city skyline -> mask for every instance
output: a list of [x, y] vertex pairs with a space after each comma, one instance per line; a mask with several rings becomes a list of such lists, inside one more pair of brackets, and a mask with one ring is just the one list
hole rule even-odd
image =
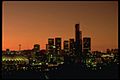
[[19, 46], [17, 45], [21, 44], [21, 49], [32, 49], [34, 44], [40, 44], [40, 49], [45, 49], [48, 42], [48, 38], [62, 37], [62, 49], [63, 47], [63, 41], [65, 40], [69, 40], [70, 38], [74, 38], [75, 40], [75, 24], [80, 23], [80, 27], [82, 32], [82, 38], [85, 37], [90, 36], [91, 38], [91, 50], [105, 50], [108, 48], [118, 48], [118, 1], [96, 1], [98, 2], [90, 1], [81, 1], [77, 2], [55, 1], [42, 1], [36, 2], [38, 1], [33, 2], [29, 1], [4, 1], [2, 5], [3, 6], [2, 11], [2, 50], [4, 50], [8, 48], [11, 50], [19, 50]]

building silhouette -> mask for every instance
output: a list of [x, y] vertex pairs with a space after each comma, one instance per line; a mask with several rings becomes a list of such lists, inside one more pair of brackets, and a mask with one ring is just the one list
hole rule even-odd
[[79, 24], [76, 24], [75, 27], [75, 55], [80, 57], [81, 55], [82, 57], [82, 32], [79, 30], [80, 28]]
[[63, 45], [65, 55], [66, 54], [70, 53], [69, 52], [69, 41], [68, 40], [64, 40]]
[[69, 48], [70, 50], [69, 51], [71, 55], [74, 55], [75, 53], [75, 42], [73, 38], [69, 39]]
[[21, 51], [21, 44], [19, 44], [19, 51]]
[[39, 52], [40, 50], [40, 45], [38, 44], [34, 44], [34, 48], [33, 48], [35, 52]]
[[83, 40], [83, 55], [86, 56], [88, 55], [88, 57], [91, 51], [91, 38], [89, 37], [84, 37]]
[[56, 37], [58, 38], [55, 38], [55, 50], [56, 54], [60, 54], [61, 50], [61, 43], [62, 41], [60, 37]]
[[6, 49], [6, 54], [9, 55], [10, 53], [10, 49]]
[[54, 50], [53, 48], [54, 44], [54, 38], [48, 38], [48, 46], [47, 44], [48, 49], [48, 53], [53, 54]]
[[40, 45], [38, 44], [34, 44], [33, 52], [34, 54], [32, 56], [37, 59], [39, 59], [40, 53]]
[[80, 31], [80, 54], [82, 54], [82, 31]]

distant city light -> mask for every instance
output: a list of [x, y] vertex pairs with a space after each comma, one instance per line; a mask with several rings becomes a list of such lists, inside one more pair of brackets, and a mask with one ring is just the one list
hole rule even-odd
[[39, 65], [42, 65], [42, 63], [39, 63]]

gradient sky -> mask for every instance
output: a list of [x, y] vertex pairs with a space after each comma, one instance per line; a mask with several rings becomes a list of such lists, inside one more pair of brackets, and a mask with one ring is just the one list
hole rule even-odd
[[11, 50], [18, 50], [19, 44], [23, 45], [22, 46], [21, 49], [32, 49], [34, 44], [36, 43], [40, 44], [41, 49], [45, 49], [45, 47], [48, 42], [48, 38], [61, 37], [62, 37], [62, 42], [63, 40], [67, 40], [70, 38], [75, 38], [75, 25], [76, 23], [80, 23], [80, 28], [82, 31], [82, 37], [90, 36], [92, 41], [91, 40], [92, 46], [91, 44], [92, 50], [105, 50], [108, 48], [118, 48], [118, 1], [95, 1], [97, 2], [91, 1], [64, 1], [15, 1], [3, 1], [2, 6], [2, 48], [4, 51], [7, 47]]

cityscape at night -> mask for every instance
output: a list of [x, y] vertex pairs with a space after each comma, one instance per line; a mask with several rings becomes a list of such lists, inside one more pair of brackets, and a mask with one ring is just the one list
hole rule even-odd
[[[32, 2], [28, 1], [24, 2], [14, 1], [4, 1], [2, 7], [3, 14], [2, 17], [3, 22], [2, 29], [3, 34], [2, 41], [2, 78], [5, 79], [119, 79], [118, 75], [119, 73], [118, 64], [119, 66], [118, 51], [118, 47], [117, 34], [117, 30], [118, 24], [117, 26], [118, 19], [117, 21], [118, 13], [117, 15], [118, 1], [99, 2], [79, 1], [78, 3], [74, 2], [57, 2], [53, 1], [53, 3], [49, 2], [39, 1]], [[77, 18], [79, 11], [77, 12], [81, 6], [80, 12], [82, 9], [81, 15], [85, 16], [89, 14], [92, 16], [99, 16], [102, 12], [100, 14], [96, 12], [97, 8], [102, 11], [102, 10], [107, 11], [102, 13], [103, 18], [99, 18], [98, 22], [94, 20], [95, 18], [89, 17], [88, 25], [87, 20], [85, 21], [80, 20]], [[66, 18], [61, 18], [55, 19], [57, 14], [57, 16], [64, 16], [70, 15], [70, 17], [72, 12], [77, 15], [71, 15], [77, 17], [72, 19], [65, 17], [69, 19], [63, 20]], [[61, 13], [54, 12], [54, 8], [55, 9], [62, 11]], [[58, 26], [64, 26], [56, 28], [50, 26]], [[97, 25], [96, 27], [92, 27], [91, 23], [95, 24], [93, 26]], [[101, 26], [104, 24], [103, 29], [97, 26]], [[86, 11], [90, 12], [88, 9], [91, 9], [90, 13], [87, 14]], [[111, 11], [112, 16], [107, 14]], [[28, 11], [30, 8], [33, 12]], [[44, 13], [47, 17], [43, 17]], [[52, 25], [52, 21], [56, 25]], [[103, 20], [103, 24], [98, 24], [99, 22], [102, 23]], [[105, 26], [108, 26], [105, 31]], [[73, 26], [71, 27], [64, 27], [66, 26]], [[96, 30], [96, 33], [93, 31], [92, 30]], [[41, 16], [35, 16], [39, 14]], [[106, 19], [106, 23], [104, 20], [102, 19]], [[95, 23], [92, 22], [92, 18], [93, 20]], [[60, 24], [59, 21], [62, 23], [64, 24]], [[21, 13], [18, 11], [23, 11]], [[45, 27], [49, 25], [50, 27]], [[64, 11], [68, 9], [68, 11]], [[30, 14], [28, 13], [26, 12], [30, 12]], [[21, 18], [21, 16], [25, 16]], [[80, 7], [76, 7], [79, 6], [80, 4]], [[40, 12], [38, 10], [42, 10], [40, 11]], [[109, 23], [112, 22], [112, 24]]]

